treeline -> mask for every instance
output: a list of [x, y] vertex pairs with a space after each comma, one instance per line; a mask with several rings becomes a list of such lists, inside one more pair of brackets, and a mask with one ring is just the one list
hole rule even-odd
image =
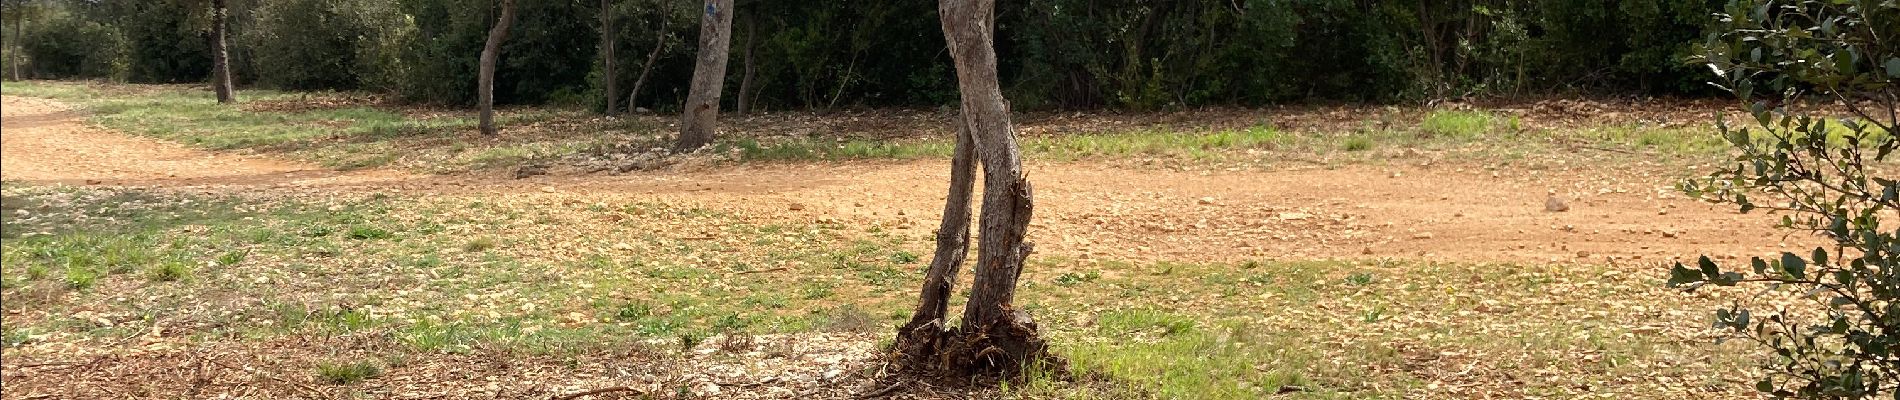
[[[1707, 72], [1684, 63], [1722, 1], [1681, 0], [1019, 0], [998, 5], [998, 45], [1005, 88], [1018, 108], [1153, 108], [1227, 104], [1248, 105], [1311, 100], [1384, 101], [1470, 95], [1530, 95], [1578, 91], [1657, 94], [1707, 94]], [[240, 85], [293, 89], [371, 90], [418, 102], [460, 104], [474, 102], [478, 56], [498, 8], [494, 0], [229, 0], [232, 69]], [[953, 103], [957, 93], [932, 0], [847, 0], [804, 2], [740, 0], [737, 9], [724, 102], [759, 109], [819, 109], [853, 106], [933, 106]], [[499, 103], [605, 106], [601, 37], [614, 39], [617, 88], [634, 93], [639, 108], [677, 109], [692, 73], [701, 2], [687, 0], [518, 0], [518, 18], [503, 48], [495, 93]], [[5, 72], [31, 78], [103, 78], [136, 82], [199, 82], [211, 76], [209, 0], [7, 0]]]

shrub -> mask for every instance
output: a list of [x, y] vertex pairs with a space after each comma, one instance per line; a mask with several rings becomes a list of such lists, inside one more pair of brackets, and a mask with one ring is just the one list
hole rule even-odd
[[[1801, 298], [1813, 306], [1760, 310], [1743, 303], [1715, 312], [1716, 326], [1773, 352], [1763, 366], [1767, 374], [1756, 383], [1756, 389], [1777, 397], [1818, 398], [1860, 398], [1893, 396], [1900, 381], [1900, 293], [1900, 232], [1882, 229], [1883, 216], [1900, 208], [1900, 183], [1869, 166], [1885, 160], [1900, 145], [1891, 134], [1900, 120], [1890, 111], [1899, 106], [1900, 38], [1879, 32], [1900, 32], [1900, 3], [1875, 0], [1795, 1], [1741, 0], [1733, 3], [1720, 18], [1725, 33], [1711, 37], [1703, 49], [1703, 59], [1747, 105], [1754, 128], [1719, 124], [1723, 135], [1739, 152], [1733, 165], [1682, 186], [1691, 196], [1738, 206], [1742, 212], [1764, 209], [1782, 213], [1782, 227], [1831, 239], [1832, 246], [1751, 261], [1748, 267], [1722, 266], [1704, 256], [1692, 267], [1678, 264], [1671, 270], [1670, 285], [1692, 289], [1706, 285], [1761, 284], [1768, 288], [1762, 293]], [[1788, 105], [1807, 95], [1844, 100], [1852, 115], [1835, 121]], [[1757, 101], [1757, 94], [1775, 99]]]

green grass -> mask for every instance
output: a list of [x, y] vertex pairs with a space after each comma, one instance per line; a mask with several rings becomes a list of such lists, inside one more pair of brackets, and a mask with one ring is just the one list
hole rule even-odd
[[317, 381], [331, 385], [349, 385], [358, 383], [382, 375], [382, 368], [372, 363], [359, 361], [358, 362], [336, 363], [320, 363], [317, 368]]
[[1468, 111], [1437, 110], [1429, 113], [1419, 122], [1419, 129], [1428, 135], [1439, 136], [1468, 140], [1476, 137], [1493, 129], [1493, 123], [1500, 118], [1486, 112]]

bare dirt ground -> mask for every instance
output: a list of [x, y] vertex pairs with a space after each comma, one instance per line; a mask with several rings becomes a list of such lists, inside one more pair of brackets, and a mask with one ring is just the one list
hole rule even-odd
[[[1778, 236], [1769, 218], [1739, 215], [1730, 208], [1688, 200], [1670, 187], [1687, 172], [1655, 166], [1576, 163], [1558, 167], [1520, 165], [1513, 162], [1440, 161], [1427, 156], [1342, 166], [1283, 166], [1268, 170], [1190, 170], [1088, 162], [1028, 164], [1037, 195], [1037, 217], [1030, 234], [1041, 256], [1110, 261], [1232, 262], [1248, 260], [1379, 259], [1460, 262], [1607, 264], [1660, 278], [1667, 262], [1706, 253], [1732, 259], [1771, 253], [1805, 240]], [[493, 176], [432, 176], [393, 171], [335, 172], [294, 162], [240, 154], [194, 150], [177, 144], [127, 136], [85, 124], [82, 114], [51, 100], [4, 97], [0, 178], [10, 182], [135, 186], [227, 193], [379, 193], [480, 198], [527, 196], [574, 202], [652, 201], [726, 211], [743, 218], [765, 221], [830, 221], [926, 232], [935, 228], [947, 174], [946, 160], [811, 164], [755, 164], [620, 175], [543, 176], [520, 180]], [[170, 359], [173, 370], [115, 373], [97, 379], [109, 381], [145, 374], [172, 386], [222, 380], [249, 382], [322, 398], [322, 391], [248, 371], [281, 362], [246, 357], [294, 358], [294, 354], [242, 349], [183, 352], [171, 348], [144, 356]], [[530, 360], [496, 366], [485, 356], [449, 361], [467, 383], [429, 382], [428, 387], [457, 386], [445, 397], [531, 397], [573, 392], [607, 380], [570, 376], [565, 387], [512, 388], [495, 380], [547, 375]], [[759, 398], [838, 396], [874, 389], [836, 387], [824, 392], [759, 392]], [[827, 357], [832, 363], [862, 363], [874, 353], [867, 348]], [[608, 358], [589, 368], [604, 375], [636, 367]], [[58, 374], [39, 373], [23, 385], [59, 385]], [[219, 363], [244, 365], [207, 378], [195, 374]], [[1545, 211], [1550, 195], [1568, 202], [1567, 212]], [[830, 380], [838, 370], [794, 372]], [[21, 365], [9, 365], [9, 386], [19, 382]], [[86, 392], [105, 397], [123, 397], [124, 393]]]
[[[1770, 253], [1784, 245], [1768, 218], [1742, 216], [1729, 208], [1688, 200], [1670, 188], [1683, 173], [1638, 167], [1523, 168], [1510, 163], [1449, 165], [1426, 159], [1375, 165], [1285, 167], [1267, 171], [1186, 171], [1157, 168], [1133, 168], [1086, 162], [1029, 165], [1038, 196], [1037, 219], [1030, 236], [1042, 254], [1084, 259], [1206, 261], [1387, 258], [1487, 262], [1636, 262], [1644, 264], [1695, 254], [1738, 256]], [[771, 164], [619, 176], [553, 176], [519, 180], [474, 176], [426, 176], [390, 171], [333, 172], [289, 161], [190, 149], [177, 144], [123, 135], [86, 125], [79, 114], [52, 100], [6, 97], [4, 111], [4, 162], [0, 175], [7, 181], [201, 188], [232, 191], [313, 190], [418, 192], [476, 197], [499, 195], [551, 196], [583, 201], [630, 198], [684, 203], [766, 219], [809, 220], [828, 219], [884, 225], [898, 229], [934, 230], [948, 169], [945, 161]], [[1569, 212], [1545, 212], [1544, 201], [1553, 195], [1569, 203]]]

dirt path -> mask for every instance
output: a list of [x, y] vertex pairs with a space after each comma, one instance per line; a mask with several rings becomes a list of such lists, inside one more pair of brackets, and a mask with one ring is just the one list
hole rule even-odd
[[111, 132], [83, 123], [84, 112], [54, 100], [6, 96], [0, 98], [0, 153], [0, 178], [11, 181], [80, 184], [149, 185], [185, 186], [206, 185], [316, 184], [338, 180], [371, 181], [402, 179], [404, 174], [383, 171], [352, 173], [341, 173], [306, 164], [264, 157], [202, 151], [174, 143]]
[[[1410, 163], [1376, 166], [1282, 168], [1268, 171], [1187, 172], [1161, 169], [1130, 169], [1091, 163], [1032, 163], [1030, 171], [1038, 202], [1031, 238], [1040, 254], [1079, 259], [1205, 261], [1344, 259], [1399, 259], [1444, 261], [1633, 263], [1653, 267], [1655, 262], [1703, 253], [1732, 257], [1772, 253], [1786, 245], [1766, 216], [1736, 214], [1729, 208], [1690, 201], [1668, 189], [1673, 178], [1642, 173], [1639, 169], [1590, 166], [1561, 170]], [[520, 180], [459, 176], [422, 176], [386, 171], [339, 173], [283, 160], [194, 150], [171, 143], [127, 136], [85, 125], [80, 114], [50, 100], [5, 97], [1, 177], [9, 181], [231, 188], [241, 190], [360, 190], [416, 192], [465, 197], [523, 196], [571, 201], [666, 201], [731, 211], [750, 218], [786, 221], [836, 221], [847, 224], [874, 224], [927, 236], [935, 227], [947, 174], [946, 161], [749, 165], [697, 172], [661, 172], [619, 176], [556, 176]], [[1543, 205], [1550, 192], [1569, 201], [1570, 212], [1546, 212]]]

